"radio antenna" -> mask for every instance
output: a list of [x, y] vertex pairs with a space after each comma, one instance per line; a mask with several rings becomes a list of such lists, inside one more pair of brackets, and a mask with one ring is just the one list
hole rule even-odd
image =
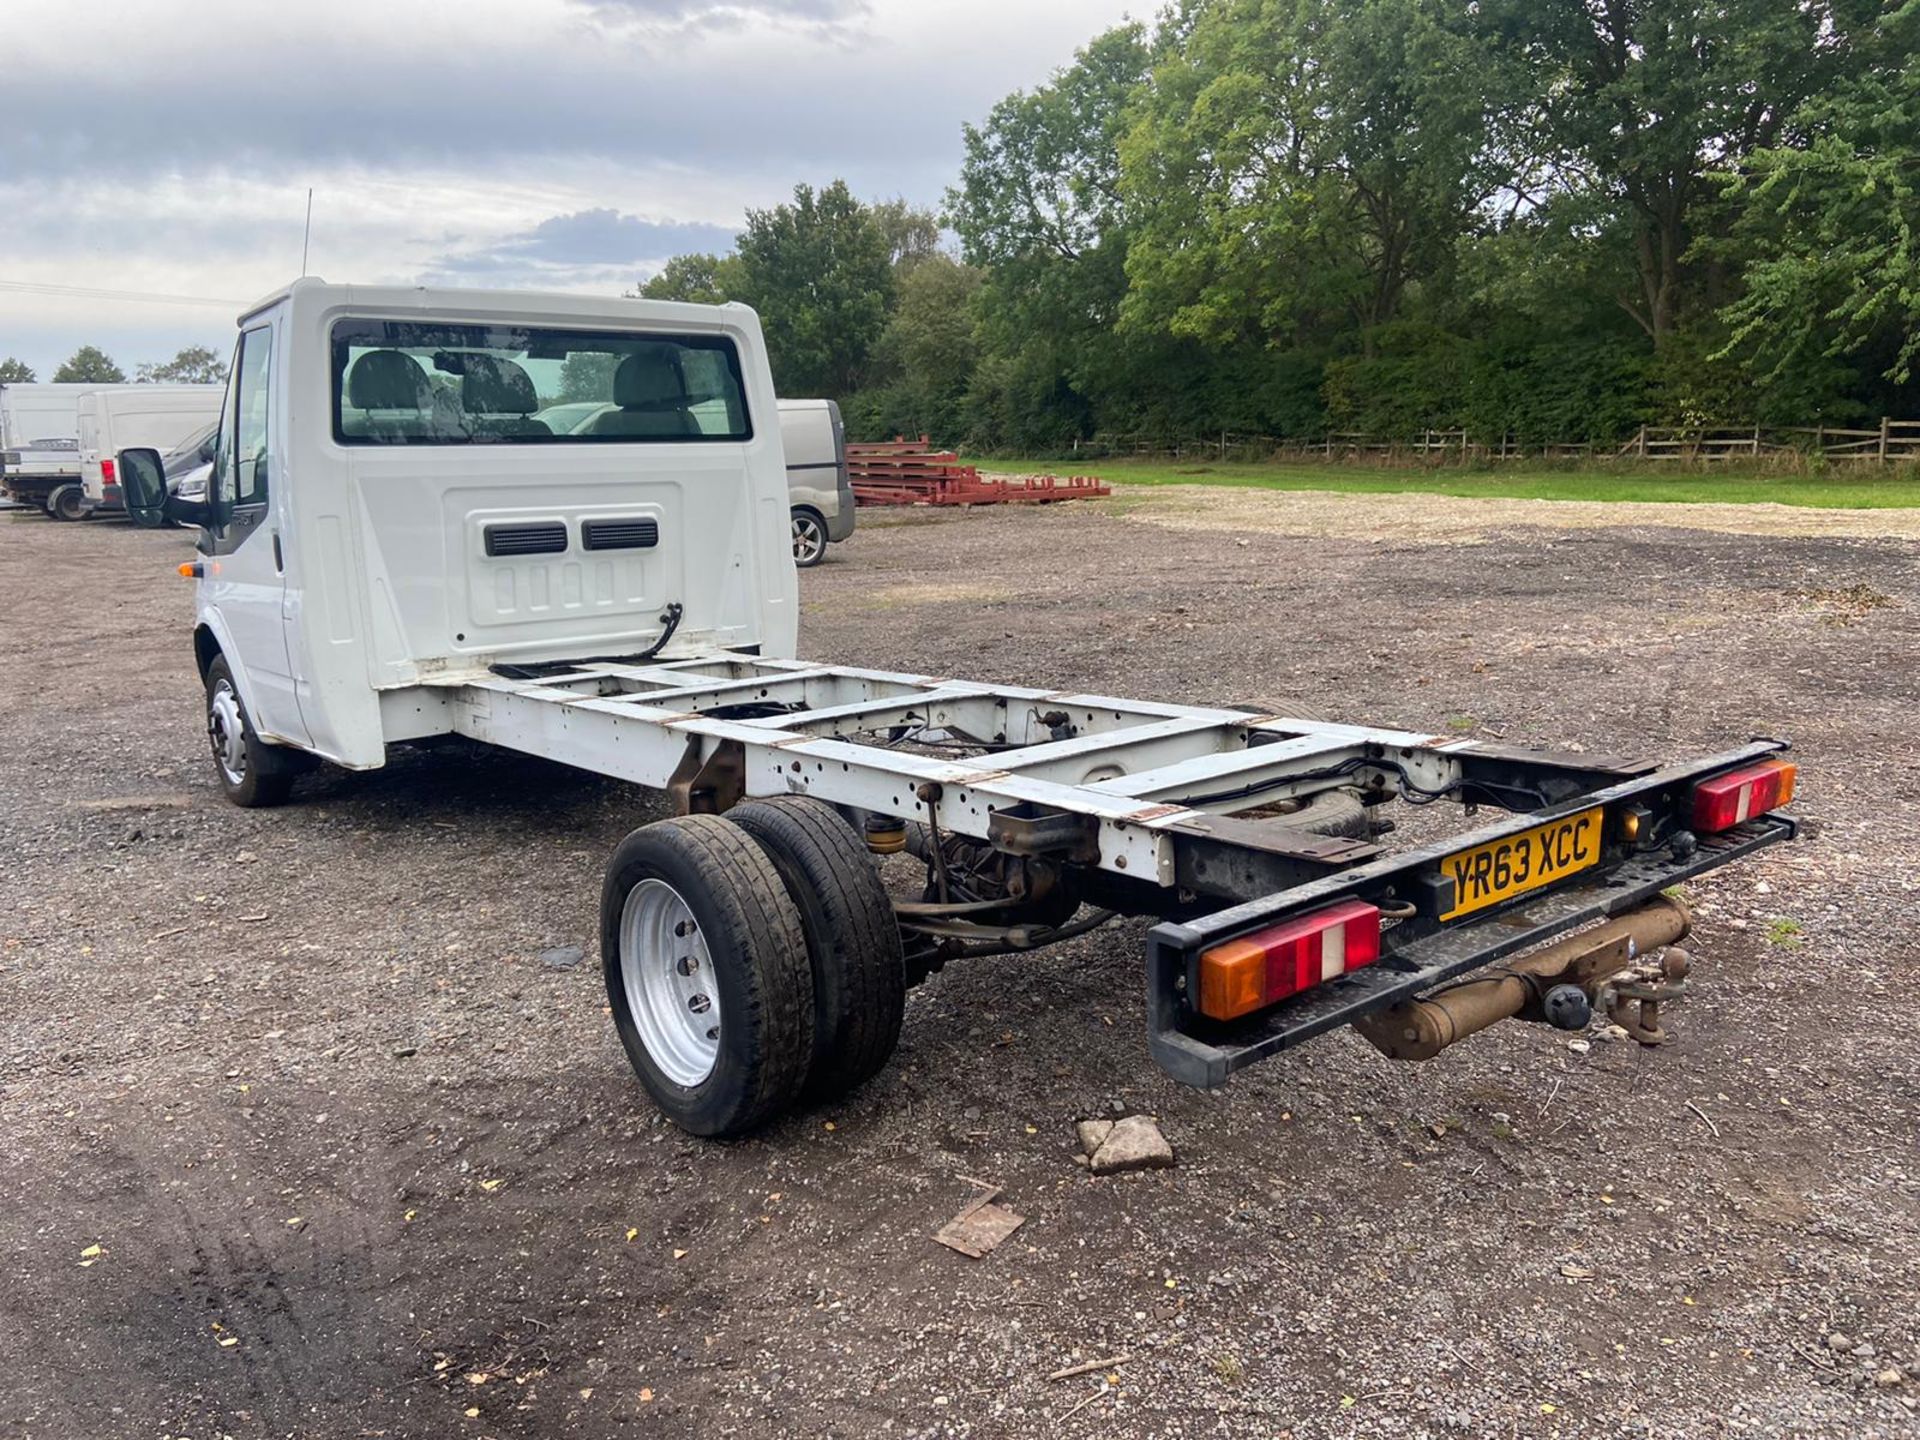
[[303, 229], [303, 240], [301, 278], [305, 277], [307, 273], [312, 211], [313, 190], [310, 186], [307, 193], [305, 225]]

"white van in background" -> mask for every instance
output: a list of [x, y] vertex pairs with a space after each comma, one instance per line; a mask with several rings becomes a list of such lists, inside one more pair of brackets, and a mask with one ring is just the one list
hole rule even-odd
[[98, 387], [90, 383], [0, 383], [0, 490], [16, 504], [44, 508], [60, 518], [76, 519], [85, 513], [84, 493], [81, 489], [77, 436], [77, 410], [80, 397]]
[[80, 478], [89, 508], [121, 509], [120, 485], [114, 471], [114, 458], [118, 451], [138, 447], [168, 451], [218, 417], [225, 387], [217, 384], [193, 385], [140, 384], [95, 388], [80, 397], [76, 420], [79, 446]]
[[777, 403], [789, 486], [794, 560], [802, 568], [819, 564], [825, 557], [828, 543], [846, 540], [855, 528], [855, 503], [847, 460], [844, 427], [838, 405], [830, 400], [781, 400]]

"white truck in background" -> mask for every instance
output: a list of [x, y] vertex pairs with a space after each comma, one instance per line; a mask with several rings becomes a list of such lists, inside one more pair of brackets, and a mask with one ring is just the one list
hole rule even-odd
[[[122, 450], [117, 468], [134, 524], [197, 526], [193, 657], [219, 786], [239, 806], [278, 805], [314, 761], [370, 771], [398, 744], [451, 734], [666, 792], [676, 813], [634, 830], [611, 853], [600, 896], [599, 942], [611, 1019], [640, 1082], [666, 1116], [696, 1135], [732, 1135], [853, 1088], [884, 1068], [900, 1035], [905, 990], [955, 961], [1042, 948], [1126, 915], [1151, 917], [1144, 969], [1148, 1051], [1179, 1082], [1208, 1087], [1315, 1036], [1350, 1024], [1390, 1057], [1421, 1060], [1506, 1017], [1578, 1031], [1603, 1012], [1647, 1046], [1665, 1041], [1662, 1006], [1686, 993], [1688, 913], [1664, 891], [1792, 836], [1795, 768], [1775, 739], [1669, 765], [1285, 716], [1266, 705], [1218, 706], [966, 681], [935, 651], [911, 674], [801, 660], [787, 465], [765, 343], [752, 309], [583, 296], [331, 285], [303, 278], [244, 312], [205, 500], [169, 496], [158, 450]], [[590, 377], [595, 418], [573, 430], [537, 418], [542, 387], [567, 366]], [[1346, 643], [1339, 618], [1256, 604], [1235, 622], [1304, 629], [1329, 647]], [[1458, 818], [1394, 847], [1387, 812], [1443, 802]], [[890, 890], [874, 856], [910, 855], [925, 871]]]
[[148, 447], [166, 453], [217, 418], [225, 387], [219, 384], [135, 384], [93, 388], [78, 398], [76, 421], [80, 475], [87, 510], [119, 510], [122, 506], [121, 488], [114, 468], [119, 450]]
[[782, 399], [777, 403], [789, 485], [793, 550], [796, 565], [806, 569], [824, 560], [828, 545], [848, 539], [855, 527], [855, 500], [848, 467], [844, 424], [836, 402], [822, 399]]
[[80, 519], [86, 512], [78, 444], [77, 412], [80, 398], [97, 387], [90, 383], [0, 383], [0, 491], [17, 504], [44, 509], [61, 519]]

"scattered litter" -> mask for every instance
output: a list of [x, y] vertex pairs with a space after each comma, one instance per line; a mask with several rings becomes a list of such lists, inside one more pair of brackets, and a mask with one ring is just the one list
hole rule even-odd
[[479, 1182], [482, 1190], [488, 1193], [493, 1193], [497, 1191], [506, 1183], [504, 1179], [484, 1179]]
[[543, 966], [552, 969], [570, 969], [580, 964], [585, 959], [583, 947], [575, 945], [563, 945], [546, 949], [541, 952], [539, 958]]
[[971, 1258], [981, 1258], [994, 1249], [1024, 1223], [1024, 1217], [1003, 1206], [992, 1203], [1002, 1192], [998, 1186], [988, 1186], [932, 1237], [938, 1242]]
[[1566, 1278], [1579, 1280], [1592, 1278], [1596, 1272], [1592, 1269], [1578, 1264], [1568, 1263], [1560, 1266], [1559, 1273]]
[[1131, 1355], [1123, 1353], [1059, 1369], [1046, 1377], [1049, 1382], [1056, 1382], [1096, 1371], [1112, 1369], [1130, 1361]]

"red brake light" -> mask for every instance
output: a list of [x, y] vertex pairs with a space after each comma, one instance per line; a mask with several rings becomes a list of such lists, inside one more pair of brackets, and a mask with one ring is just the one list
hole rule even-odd
[[1719, 832], [1792, 802], [1798, 770], [1792, 762], [1768, 760], [1696, 784], [1692, 793], [1692, 827], [1700, 832]]
[[102, 478], [107, 483], [116, 483], [116, 461], [111, 458], [103, 458], [100, 463]]
[[1258, 1010], [1344, 973], [1375, 963], [1380, 955], [1380, 909], [1362, 901], [1348, 900], [1296, 917], [1200, 952], [1198, 1010], [1212, 1019], [1229, 1020]]

